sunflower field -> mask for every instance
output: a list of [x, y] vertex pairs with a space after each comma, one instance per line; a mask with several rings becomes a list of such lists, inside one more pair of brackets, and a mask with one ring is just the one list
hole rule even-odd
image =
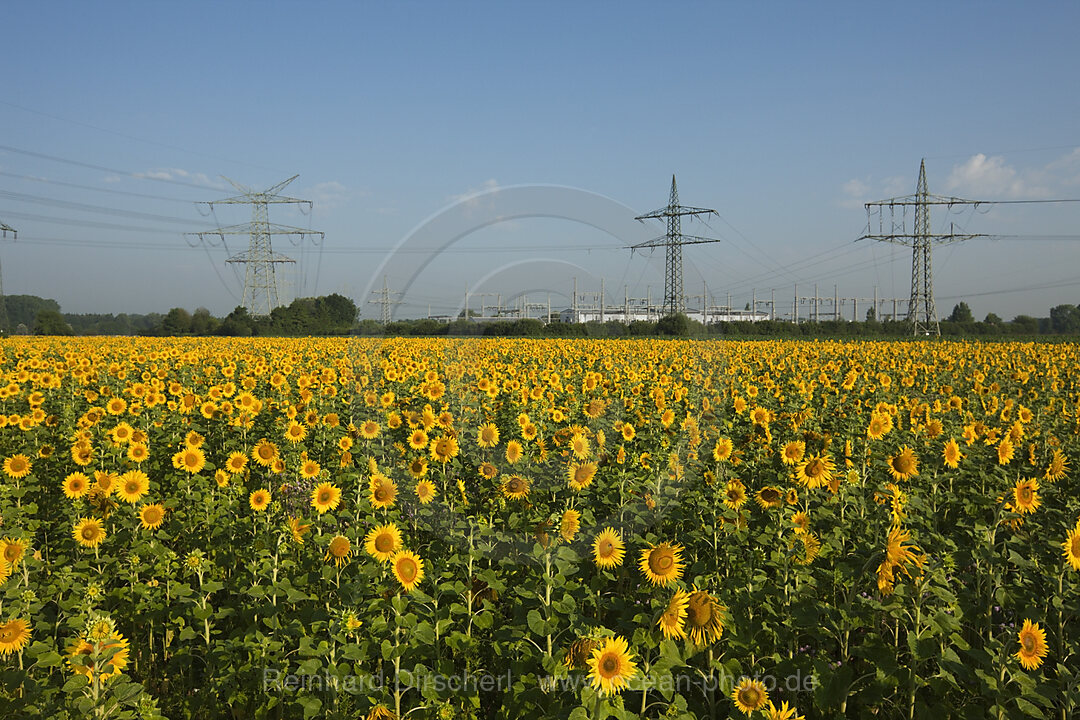
[[1080, 483], [1080, 347], [1070, 344], [1014, 343], [436, 339], [11, 339], [0, 350], [0, 718], [604, 718], [1075, 717], [1080, 709]]

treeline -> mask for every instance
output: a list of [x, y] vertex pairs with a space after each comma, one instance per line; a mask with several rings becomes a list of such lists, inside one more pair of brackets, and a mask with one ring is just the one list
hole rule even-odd
[[262, 336], [345, 335], [355, 330], [357, 311], [354, 301], [338, 294], [323, 297], [295, 299], [290, 305], [277, 308], [267, 318], [254, 318], [242, 307], [238, 307], [222, 319], [215, 317], [204, 307], [190, 312], [182, 308], [174, 308], [165, 314], [84, 314], [62, 313], [60, 306], [55, 300], [29, 295], [8, 296], [2, 299], [5, 313], [0, 313], [0, 330], [5, 334], [70, 335], [121, 335], [174, 336], [187, 335]]

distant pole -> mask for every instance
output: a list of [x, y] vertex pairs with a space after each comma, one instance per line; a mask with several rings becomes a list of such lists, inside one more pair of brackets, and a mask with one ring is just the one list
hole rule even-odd
[[647, 286], [647, 296], [646, 309], [647, 321], [651, 322], [651, 286]]
[[797, 284], [795, 284], [795, 291], [793, 303], [793, 321], [796, 325], [798, 322], [798, 295]]
[[624, 284], [624, 324], [628, 326], [630, 322], [629, 313], [629, 307], [628, 286]]
[[469, 288], [467, 283], [466, 286], [465, 292], [464, 313], [464, 317], [467, 321], [469, 317]]
[[838, 286], [834, 284], [834, 320], [838, 322], [840, 319], [840, 309], [838, 295]]
[[814, 285], [813, 314], [814, 321], [815, 323], [819, 322], [818, 290], [818, 285], [816, 282]]
[[770, 320], [775, 320], [775, 289], [771, 289], [770, 310]]
[[573, 318], [573, 322], [579, 322], [578, 311], [577, 288], [577, 279], [575, 275], [573, 278], [572, 302]]
[[605, 279], [601, 277], [600, 310], [600, 321], [601, 323], [605, 322]]
[[879, 304], [878, 292], [878, 288], [875, 284], [874, 289], [874, 317], [875, 321], [879, 320], [880, 309]]

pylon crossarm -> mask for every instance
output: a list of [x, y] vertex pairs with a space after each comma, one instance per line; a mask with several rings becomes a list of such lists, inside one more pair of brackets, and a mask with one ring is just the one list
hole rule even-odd
[[[912, 243], [912, 235], [908, 233], [906, 234], [864, 235], [856, 239], [858, 240], [873, 240], [903, 245], [911, 247]], [[990, 237], [989, 235], [978, 233], [972, 234], [964, 234], [930, 235], [925, 237], [938, 244], [946, 244], [981, 237]]]

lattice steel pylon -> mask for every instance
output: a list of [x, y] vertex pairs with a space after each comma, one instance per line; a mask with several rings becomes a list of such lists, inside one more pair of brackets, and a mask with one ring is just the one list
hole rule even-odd
[[[8, 328], [9, 320], [6, 308], [6, 302], [3, 290], [2, 275], [2, 270], [0, 270], [0, 332], [6, 332]], [[17, 231], [13, 228], [0, 221], [0, 238], [6, 238], [9, 232], [14, 239], [17, 239]]]
[[238, 204], [252, 204], [252, 220], [250, 224], [229, 226], [210, 231], [186, 233], [204, 240], [208, 236], [217, 236], [224, 240], [224, 235], [248, 235], [250, 239], [248, 250], [227, 259], [227, 263], [237, 263], [246, 265], [242, 304], [253, 317], [268, 317], [272, 310], [279, 305], [275, 264], [296, 263], [293, 259], [272, 250], [271, 239], [273, 235], [313, 236], [326, 237], [322, 232], [270, 223], [268, 219], [268, 204], [305, 204], [311, 209], [312, 202], [276, 194], [298, 177], [298, 174], [264, 191], [254, 191], [228, 178], [223, 178], [241, 191], [241, 195], [221, 200], [196, 203], [214, 209], [215, 205]]
[[665, 315], [672, 315], [685, 312], [685, 296], [683, 292], [683, 260], [682, 249], [683, 245], [721, 242], [717, 239], [682, 234], [681, 229], [681, 220], [683, 216], [718, 215], [716, 211], [711, 209], [680, 206], [675, 176], [673, 173], [668, 206], [634, 218], [640, 221], [648, 219], [662, 219], [666, 221], [667, 231], [665, 235], [658, 238], [631, 246], [631, 250], [654, 247], [666, 247], [665, 290], [663, 306]]
[[[911, 287], [907, 319], [915, 336], [940, 335], [940, 327], [934, 300], [931, 257], [933, 243], [944, 244], [984, 236], [984, 234], [956, 234], [951, 223], [949, 234], [931, 234], [930, 206], [979, 205], [983, 202], [929, 194], [924, 159], [921, 162], [916, 191], [913, 195], [866, 203], [868, 221], [866, 234], [859, 238], [890, 242], [912, 247], [912, 264]], [[871, 234], [872, 216], [876, 209], [878, 215], [879, 233]], [[914, 209], [913, 227], [911, 232], [907, 232], [907, 214], [909, 207]], [[889, 208], [890, 220], [887, 230], [884, 218], [885, 207]]]

